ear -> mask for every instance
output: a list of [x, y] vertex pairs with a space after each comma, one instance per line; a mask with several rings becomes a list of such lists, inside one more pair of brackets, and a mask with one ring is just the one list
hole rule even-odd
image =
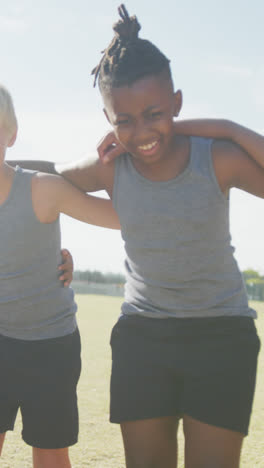
[[16, 140], [17, 136], [18, 129], [16, 129], [12, 136], [10, 138], [7, 146], [10, 147], [12, 147], [14, 144]]
[[181, 90], [177, 90], [174, 94], [174, 114], [173, 114], [175, 117], [178, 116], [181, 110], [183, 102], [183, 97], [182, 92]]

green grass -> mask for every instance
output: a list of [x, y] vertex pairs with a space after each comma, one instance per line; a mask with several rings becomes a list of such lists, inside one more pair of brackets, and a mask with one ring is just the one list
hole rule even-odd
[[[124, 458], [119, 426], [108, 423], [109, 399], [109, 385], [111, 358], [109, 343], [111, 329], [118, 317], [122, 298], [104, 296], [80, 295], [77, 299], [79, 306], [78, 318], [82, 339], [82, 350], [83, 368], [78, 390], [80, 414], [80, 434], [78, 444], [71, 449], [71, 460], [74, 468], [90, 467], [95, 468], [119, 468], [124, 467]], [[264, 351], [261, 349], [259, 364], [259, 368], [255, 400], [249, 435], [245, 440], [243, 450], [241, 468], [264, 467], [264, 444], [263, 431], [264, 409]], [[24, 468], [31, 467], [31, 448], [25, 445], [20, 436], [21, 428], [21, 421], [18, 417], [14, 433], [8, 431], [1, 461], [1, 468]], [[254, 307], [258, 310], [259, 317], [256, 323], [260, 337], [264, 336], [264, 303], [254, 303]], [[181, 433], [179, 439], [179, 447], [180, 453], [179, 468], [183, 468], [183, 439]]]

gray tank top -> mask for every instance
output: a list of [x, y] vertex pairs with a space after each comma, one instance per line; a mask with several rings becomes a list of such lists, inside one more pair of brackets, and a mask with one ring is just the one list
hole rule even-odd
[[74, 301], [73, 292], [70, 288], [64, 288], [58, 278], [57, 266], [61, 263], [60, 247], [60, 227], [59, 220], [49, 224], [43, 224], [36, 217], [32, 207], [31, 180], [35, 173], [16, 168], [14, 180], [8, 198], [0, 207], [1, 228], [0, 233], [0, 334], [14, 338], [28, 340], [34, 340], [58, 337], [71, 333], [76, 329], [76, 320], [75, 315], [77, 307]]
[[196, 137], [192, 137], [189, 163], [183, 172], [171, 180], [158, 182], [149, 180], [136, 171], [129, 155], [121, 156], [116, 160], [113, 196], [113, 202], [120, 219], [127, 258], [125, 262], [126, 273], [125, 298], [122, 307], [122, 314], [136, 314], [154, 318], [166, 318], [170, 317], [185, 318], [191, 317], [242, 316], [256, 317], [256, 312], [249, 307], [244, 282], [233, 255], [234, 249], [231, 245], [231, 239], [229, 229], [229, 203], [218, 185], [213, 166], [211, 152], [211, 140]]

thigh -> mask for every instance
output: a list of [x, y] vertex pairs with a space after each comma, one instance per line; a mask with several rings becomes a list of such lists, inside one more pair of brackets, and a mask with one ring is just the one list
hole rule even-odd
[[121, 423], [121, 429], [123, 438], [126, 460], [126, 464], [127, 468], [176, 468], [177, 464], [177, 437], [178, 420], [174, 417], [165, 417], [163, 418], [157, 418], [135, 421], [125, 422]]
[[17, 391], [18, 387], [17, 370], [21, 366], [20, 357], [17, 353], [16, 346], [16, 340], [12, 340], [7, 337], [0, 335], [0, 374], [1, 378], [0, 393], [0, 433], [4, 433], [9, 430], [13, 430], [16, 417], [19, 406], [20, 397]]
[[[211, 334], [205, 333], [203, 341], [189, 345], [192, 350], [192, 363], [186, 371], [183, 402], [183, 413], [193, 418], [209, 425], [241, 433], [247, 435], [254, 394], [256, 374], [257, 359], [259, 348], [259, 341], [252, 320], [238, 318], [233, 320], [221, 320], [214, 322], [219, 326], [211, 330]], [[225, 324], [226, 330], [222, 325]]]
[[112, 363], [111, 386], [110, 421], [116, 423], [171, 416], [178, 416], [180, 412], [180, 404], [182, 389], [182, 381], [170, 367], [169, 363], [171, 352], [164, 340], [160, 339], [159, 330], [153, 329], [162, 324], [154, 320], [135, 317], [122, 319], [114, 327], [111, 338], [112, 354]]
[[226, 429], [213, 426], [203, 423], [188, 416], [184, 415], [183, 420], [183, 425], [185, 437], [185, 468], [238, 468], [239, 464], [241, 449], [244, 436], [240, 433]]
[[27, 369], [26, 381], [23, 388], [24, 392], [20, 407], [22, 416], [23, 426], [22, 436], [24, 441], [31, 446], [43, 449], [59, 449], [67, 447], [77, 442], [78, 428], [77, 385], [80, 373], [81, 366], [80, 355], [80, 342], [79, 333], [75, 332], [74, 334], [52, 340], [44, 340], [40, 343], [35, 343], [33, 346], [35, 352], [32, 361]]

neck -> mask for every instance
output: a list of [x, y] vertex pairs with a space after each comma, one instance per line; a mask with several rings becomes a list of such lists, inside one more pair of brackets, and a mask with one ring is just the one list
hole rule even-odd
[[14, 175], [14, 169], [9, 166], [4, 161], [1, 163], [0, 170], [0, 205], [2, 205], [6, 200], [7, 199], [11, 189], [13, 181]]
[[[6, 182], [10, 181], [13, 175], [14, 169], [7, 164], [4, 160], [1, 161], [3, 161], [0, 167], [0, 182], [1, 186]], [[1, 150], [0, 152], [1, 154]]]

